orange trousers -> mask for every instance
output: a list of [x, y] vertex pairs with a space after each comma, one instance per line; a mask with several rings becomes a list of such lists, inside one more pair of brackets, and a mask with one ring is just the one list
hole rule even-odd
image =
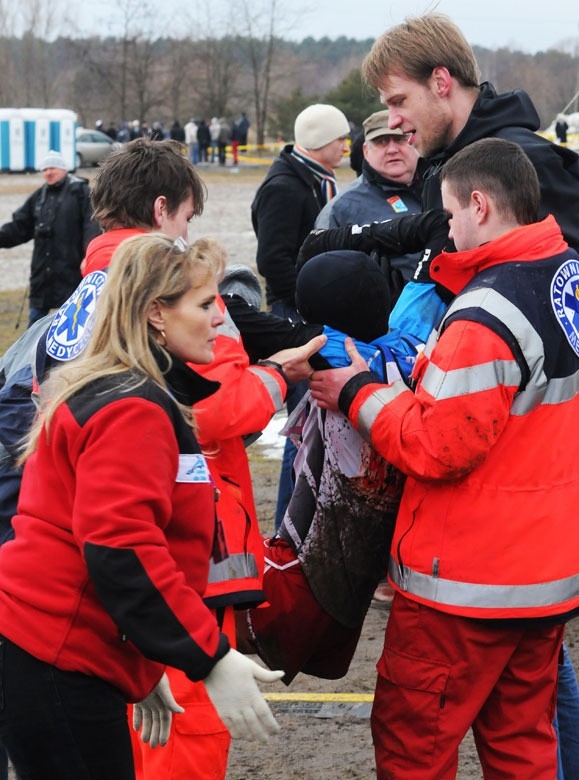
[[[225, 780], [231, 737], [209, 698], [203, 682], [194, 683], [179, 670], [167, 667], [166, 671], [175, 700], [185, 709], [185, 713], [173, 715], [170, 737], [166, 746], [153, 749], [142, 743], [139, 737], [131, 730], [137, 780]], [[226, 608], [224, 617], [222, 631], [228, 636], [231, 646], [235, 647], [235, 625], [233, 608]], [[128, 718], [132, 724], [132, 707]]]

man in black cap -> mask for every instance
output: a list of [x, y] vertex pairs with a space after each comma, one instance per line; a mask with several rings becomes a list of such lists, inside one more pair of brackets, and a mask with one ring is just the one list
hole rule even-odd
[[388, 219], [419, 212], [421, 208], [421, 182], [417, 170], [419, 158], [416, 148], [408, 143], [409, 136], [398, 128], [392, 129], [388, 127], [388, 110], [382, 110], [372, 114], [363, 122], [364, 134], [362, 174], [343, 192], [325, 206], [316, 219], [315, 228], [337, 227], [350, 224], [361, 224]]
[[[389, 110], [383, 110], [371, 114], [363, 123], [364, 136], [362, 173], [348, 188], [325, 206], [316, 219], [315, 228], [329, 228], [355, 224], [360, 225], [394, 219], [421, 211], [422, 180], [419, 171], [419, 157], [415, 147], [408, 143], [409, 135], [397, 128], [393, 129], [388, 127]], [[391, 258], [391, 268], [395, 270], [391, 282], [394, 294], [398, 294], [403, 284], [412, 278], [420, 258], [416, 252]]]

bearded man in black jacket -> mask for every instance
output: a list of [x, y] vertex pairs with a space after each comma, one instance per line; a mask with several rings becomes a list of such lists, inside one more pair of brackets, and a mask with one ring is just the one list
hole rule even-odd
[[461, 149], [481, 138], [498, 137], [513, 141], [522, 147], [537, 171], [541, 188], [540, 219], [551, 212], [557, 220], [568, 243], [579, 250], [579, 157], [572, 151], [552, 143], [536, 134], [540, 126], [539, 116], [529, 96], [521, 89], [499, 95], [489, 81], [479, 84], [480, 74], [473, 51], [458, 28], [444, 14], [430, 13], [418, 18], [409, 18], [402, 24], [387, 30], [374, 44], [363, 65], [363, 78], [379, 92], [381, 101], [389, 110], [389, 126], [410, 134], [410, 140], [427, 163], [423, 193], [423, 209], [442, 207], [439, 174], [443, 164]]

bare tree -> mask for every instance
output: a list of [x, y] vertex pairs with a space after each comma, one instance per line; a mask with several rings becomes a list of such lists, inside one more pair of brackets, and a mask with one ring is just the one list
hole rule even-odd
[[232, 96], [236, 93], [241, 66], [237, 41], [237, 27], [235, 9], [229, 5], [220, 7], [216, 2], [209, 5], [198, 5], [190, 12], [188, 17], [189, 35], [192, 45], [193, 60], [189, 72], [190, 96], [192, 112], [196, 117], [223, 116], [227, 114]]
[[243, 37], [243, 43], [249, 62], [252, 84], [252, 94], [255, 117], [256, 140], [258, 145], [263, 145], [265, 138], [265, 131], [268, 114], [272, 72], [272, 68], [276, 51], [276, 31], [280, 6], [279, 0], [265, 0], [260, 3], [256, 3], [251, 0], [239, 0], [242, 10], [242, 17], [244, 21]]
[[191, 75], [194, 71], [195, 49], [191, 40], [168, 40], [164, 60], [164, 92], [167, 97], [165, 104], [169, 107], [171, 115], [174, 119], [184, 118], [185, 113], [191, 114], [191, 102], [188, 98], [190, 94]]
[[283, 48], [282, 34], [288, 31], [303, 10], [295, 6], [290, 7], [281, 0], [235, 0], [240, 9], [239, 16], [241, 20], [239, 29], [241, 34], [240, 43], [244, 51], [251, 78], [251, 94], [255, 117], [255, 126], [258, 146], [264, 143], [273, 85], [287, 80], [289, 74], [281, 68], [277, 68]]
[[2, 32], [0, 39], [0, 71], [2, 74], [0, 81], [0, 105], [8, 105], [13, 102], [17, 80], [16, 78], [15, 57], [15, 43], [14, 39], [15, 27], [15, 18], [16, 6], [9, 0], [0, 0], [0, 29]]
[[193, 80], [194, 87], [202, 113], [208, 116], [213, 115], [220, 117], [227, 114], [229, 101], [238, 81], [240, 64], [235, 54], [235, 39], [227, 37], [221, 38], [211, 38], [202, 39], [196, 43], [195, 71], [196, 75]]
[[55, 60], [55, 47], [50, 44], [59, 33], [65, 19], [67, 8], [64, 0], [30, 0], [17, 6], [16, 24], [22, 30], [21, 61], [22, 82], [26, 104], [30, 106], [37, 104], [47, 107], [53, 104], [57, 92], [59, 75]]
[[112, 113], [123, 119], [127, 119], [130, 113], [135, 112], [141, 120], [145, 118], [147, 112], [161, 99], [162, 91], [156, 71], [160, 68], [160, 47], [153, 37], [153, 31], [158, 18], [157, 10], [146, 0], [118, 0], [114, 5], [115, 14], [111, 15], [109, 22], [111, 31], [118, 31], [118, 36], [112, 36], [104, 40], [96, 39], [87, 52], [87, 58], [90, 68], [105, 90], [112, 92], [115, 105]]

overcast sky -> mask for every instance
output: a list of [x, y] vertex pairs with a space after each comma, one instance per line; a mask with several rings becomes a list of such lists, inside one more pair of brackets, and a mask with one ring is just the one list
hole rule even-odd
[[[471, 43], [491, 48], [506, 46], [532, 52], [554, 47], [562, 41], [574, 40], [579, 51], [579, 0], [490, 0], [440, 0], [436, 10], [448, 14], [458, 25]], [[408, 15], [419, 15], [433, 5], [425, 0], [332, 0], [311, 0], [317, 9], [303, 16], [303, 21], [291, 36], [300, 38], [310, 34], [317, 38], [324, 34], [333, 37], [345, 35], [357, 38], [376, 37], [387, 28], [402, 21]]]
[[[463, 31], [470, 42], [493, 49], [505, 46], [533, 53], [563, 44], [565, 52], [579, 53], [579, 0], [478, 0], [403, 0], [277, 0], [284, 19], [295, 18], [291, 25], [279, 30], [282, 37], [300, 40], [308, 36], [337, 38], [342, 35], [358, 39], [375, 38], [387, 28], [402, 21], [408, 15], [418, 15], [433, 7], [449, 15]], [[177, 31], [185, 32], [187, 18], [195, 17], [199, 20], [210, 12], [213, 24], [217, 20], [215, 32], [226, 34], [226, 25], [218, 20], [233, 16], [234, 0], [163, 0], [159, 3], [151, 0], [155, 16], [154, 29], [167, 34], [173, 34]], [[120, 0], [104, 0], [94, 3], [87, 3], [82, 0], [68, 0], [82, 33], [104, 34], [118, 32], [114, 21], [119, 19]], [[269, 0], [254, 0], [251, 8], [257, 8]], [[203, 30], [203, 25], [197, 24], [197, 30]]]

